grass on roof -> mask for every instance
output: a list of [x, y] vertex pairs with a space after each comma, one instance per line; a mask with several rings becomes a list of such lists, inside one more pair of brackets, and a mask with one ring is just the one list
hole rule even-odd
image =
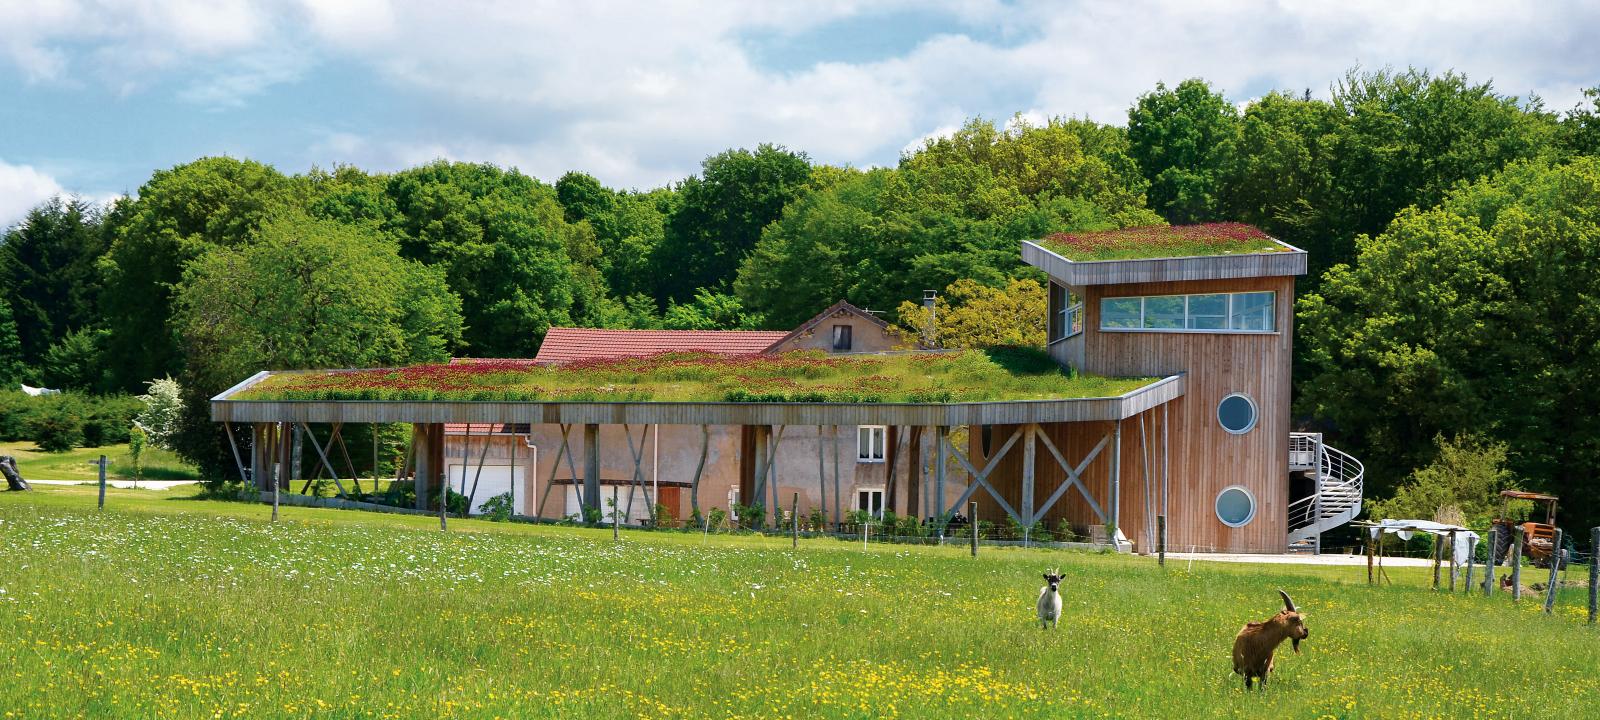
[[1152, 378], [1118, 379], [1069, 373], [1038, 349], [1005, 348], [989, 350], [866, 356], [831, 356], [818, 352], [794, 352], [777, 355], [726, 356], [701, 353], [670, 353], [641, 357], [576, 362], [558, 366], [531, 366], [525, 363], [481, 361], [469, 364], [434, 364], [395, 369], [349, 370], [273, 375], [229, 398], [238, 400], [517, 401], [548, 402], [617, 401], [923, 403], [1051, 399], [1117, 396], [1152, 382]]
[[1152, 226], [1093, 232], [1059, 233], [1041, 239], [1040, 245], [1070, 260], [1077, 261], [1096, 261], [1247, 254], [1291, 251], [1257, 228], [1241, 223], [1208, 223], [1182, 226]]

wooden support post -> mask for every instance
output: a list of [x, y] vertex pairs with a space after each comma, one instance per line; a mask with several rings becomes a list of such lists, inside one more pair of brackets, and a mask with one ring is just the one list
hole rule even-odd
[[613, 537], [614, 541], [620, 539], [620, 519], [618, 503], [618, 487], [613, 484], [613, 489], [611, 503], [612, 508], [611, 512], [612, 520]]
[[1365, 536], [1365, 548], [1367, 571], [1367, 580], [1370, 587], [1374, 582], [1374, 549], [1375, 541], [1371, 536], [1371, 532], [1367, 530], [1362, 530]]
[[[583, 500], [583, 506], [585, 511], [593, 510], [598, 511], [601, 505], [600, 494], [600, 464], [599, 441], [599, 425], [590, 423], [584, 425], [585, 470]], [[588, 521], [587, 516], [583, 520]]]
[[840, 458], [841, 453], [838, 440], [839, 426], [835, 424], [832, 428], [832, 435], [830, 443], [832, 445], [834, 502], [832, 520], [836, 525], [841, 522], [842, 502]]
[[106, 468], [107, 466], [107, 457], [101, 454], [96, 464], [98, 468], [98, 509], [103, 511], [104, 507], [106, 494], [107, 476]]
[[1021, 521], [1024, 525], [1024, 537], [1026, 538], [1036, 520], [1034, 516], [1035, 498], [1035, 468], [1038, 425], [1031, 423], [1024, 427], [1024, 440], [1023, 449], [1020, 508]]
[[1477, 543], [1477, 537], [1468, 537], [1468, 546], [1466, 572], [1464, 580], [1463, 591], [1470, 594], [1473, 588], [1475, 562], [1475, 551]]
[[424, 513], [429, 509], [427, 505], [427, 494], [431, 475], [434, 469], [431, 424], [413, 424], [412, 439], [412, 451], [414, 459], [413, 478], [413, 486], [415, 497], [415, 509]]
[[1157, 543], [1158, 565], [1164, 568], [1166, 549], [1166, 516], [1163, 514], [1157, 516]]
[[1432, 589], [1436, 591], [1440, 585], [1440, 570], [1443, 539], [1441, 535], [1433, 535], [1433, 544]]
[[792, 498], [791, 522], [792, 530], [792, 548], [797, 550], [798, 544], [798, 530], [799, 526], [798, 507], [798, 494], [796, 491]]
[[766, 466], [768, 454], [767, 450], [770, 427], [765, 425], [754, 426], [753, 451], [755, 455], [751, 488], [751, 498], [740, 497], [744, 504], [751, 507], [759, 506], [765, 508], [768, 504], [765, 499], [766, 489], [767, 470]]
[[949, 426], [938, 426], [935, 441], [935, 460], [934, 464], [935, 480], [934, 495], [935, 499], [934, 508], [937, 514], [941, 529], [948, 521], [946, 510], [948, 499], [946, 495], [947, 455], [945, 449], [948, 440]]
[[1562, 561], [1561, 552], [1563, 536], [1563, 531], [1557, 527], [1553, 540], [1552, 553], [1549, 561], [1550, 569], [1546, 590], [1546, 597], [1544, 605], [1544, 612], [1551, 615], [1559, 588], [1559, 569]]
[[819, 490], [820, 506], [825, 514], [828, 506], [827, 479], [825, 462], [824, 425], [817, 425], [817, 449]]
[[1459, 571], [1459, 566], [1456, 560], [1456, 550], [1457, 532], [1453, 530], [1448, 533], [1448, 546], [1446, 551], [1449, 553], [1449, 592], [1455, 593]]
[[277, 521], [279, 517], [280, 493], [286, 482], [291, 481], [286, 475], [290, 470], [289, 456], [292, 452], [293, 448], [289, 435], [290, 424], [286, 422], [279, 422], [275, 431], [275, 443], [274, 448], [278, 457], [272, 482], [273, 492], [273, 498], [272, 521]]
[[969, 532], [971, 539], [971, 556], [976, 558], [978, 550], [978, 536], [979, 528], [977, 516], [977, 507], [978, 505], [975, 501], [970, 503], [969, 528]]
[[1117, 420], [1115, 426], [1113, 437], [1113, 449], [1110, 461], [1110, 465], [1108, 509], [1108, 520], [1106, 524], [1106, 532], [1108, 541], [1112, 544], [1114, 551], [1120, 552], [1120, 545], [1117, 541], [1117, 532], [1120, 527], [1120, 485], [1122, 420]]
[[1491, 597], [1494, 591], [1497, 558], [1495, 556], [1499, 544], [1498, 540], [1502, 531], [1501, 525], [1490, 525], [1487, 552], [1488, 559], [1485, 564], [1483, 586], [1484, 597]]
[[1591, 547], [1589, 569], [1588, 608], [1588, 624], [1595, 625], [1600, 611], [1600, 527], [1591, 528]]
[[1510, 559], [1512, 566], [1511, 570], [1512, 586], [1512, 599], [1517, 602], [1521, 597], [1521, 585], [1520, 581], [1521, 571], [1521, 561], [1524, 539], [1524, 528], [1518, 525], [1513, 531], [1513, 540], [1512, 555]]

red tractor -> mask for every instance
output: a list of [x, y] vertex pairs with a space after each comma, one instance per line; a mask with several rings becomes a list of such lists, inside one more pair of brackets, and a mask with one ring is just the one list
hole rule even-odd
[[[1565, 553], [1555, 545], [1556, 529], [1555, 521], [1558, 498], [1555, 496], [1516, 490], [1505, 490], [1500, 493], [1503, 499], [1501, 511], [1492, 524], [1497, 529], [1494, 559], [1498, 564], [1509, 560], [1514, 528], [1522, 527], [1524, 535], [1523, 553], [1535, 566], [1548, 567], [1552, 557], [1561, 557], [1564, 565]], [[1530, 520], [1520, 522], [1509, 517], [1509, 505], [1512, 500], [1527, 500], [1543, 506], [1545, 511], [1545, 521], [1541, 523]]]

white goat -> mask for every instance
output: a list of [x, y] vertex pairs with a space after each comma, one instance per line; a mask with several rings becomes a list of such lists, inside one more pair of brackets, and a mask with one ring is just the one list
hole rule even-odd
[[1055, 628], [1061, 614], [1062, 606], [1062, 601], [1059, 591], [1059, 584], [1062, 578], [1059, 569], [1044, 573], [1043, 577], [1047, 584], [1041, 589], [1037, 604], [1037, 612], [1041, 625], [1041, 629]]

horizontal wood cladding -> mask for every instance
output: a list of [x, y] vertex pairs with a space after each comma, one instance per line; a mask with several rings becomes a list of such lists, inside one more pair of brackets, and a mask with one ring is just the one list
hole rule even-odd
[[1118, 397], [1075, 399], [933, 404], [883, 403], [692, 403], [670, 402], [568, 403], [500, 402], [313, 401], [242, 401], [213, 399], [211, 409], [214, 422], [391, 422], [436, 423], [482, 422], [604, 424], [833, 425], [883, 424], [888, 425], [959, 425], [1098, 420], [1125, 417], [1184, 394], [1184, 377], [1174, 375]]
[[1095, 261], [1071, 261], [1032, 242], [1022, 241], [1022, 258], [1025, 263], [1041, 269], [1062, 284], [1080, 286], [1197, 280], [1209, 280], [1302, 275], [1307, 272], [1307, 257], [1304, 251], [1293, 249], [1281, 252], [1193, 257]]

